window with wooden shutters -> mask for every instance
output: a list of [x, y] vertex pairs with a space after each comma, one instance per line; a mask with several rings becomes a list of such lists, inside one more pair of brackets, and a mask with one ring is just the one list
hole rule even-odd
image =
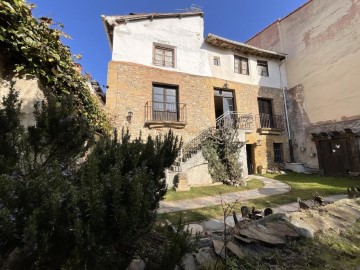
[[261, 76], [269, 76], [268, 67], [268, 62], [266, 61], [258, 60], [257, 62], [258, 74]]
[[237, 73], [245, 75], [249, 75], [248, 60], [247, 58], [242, 57], [238, 56], [234, 56], [234, 72]]
[[156, 45], [154, 47], [154, 64], [158, 66], [171, 67], [175, 67], [174, 58], [175, 60], [174, 53], [174, 48], [170, 48]]

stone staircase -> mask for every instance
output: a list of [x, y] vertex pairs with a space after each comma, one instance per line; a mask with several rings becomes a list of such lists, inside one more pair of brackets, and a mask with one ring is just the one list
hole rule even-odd
[[217, 129], [231, 128], [235, 129], [239, 129], [246, 132], [252, 132], [254, 119], [252, 114], [248, 114], [233, 112], [228, 111], [216, 119], [215, 126], [210, 126], [204, 129], [200, 132], [191, 140], [184, 144], [179, 153], [174, 163], [169, 169], [169, 174], [172, 178], [176, 174], [182, 172], [187, 169], [186, 163], [190, 160], [200, 152], [205, 141], [214, 134]]

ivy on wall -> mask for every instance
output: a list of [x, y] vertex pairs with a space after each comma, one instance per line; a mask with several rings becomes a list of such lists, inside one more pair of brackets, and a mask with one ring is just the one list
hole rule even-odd
[[14, 64], [15, 71], [16, 75], [26, 74], [30, 74], [37, 77], [44, 88], [45, 95], [53, 94], [60, 98], [64, 96], [73, 95], [75, 103], [77, 107], [78, 113], [83, 115], [91, 126], [97, 131], [104, 132], [108, 130], [109, 124], [104, 113], [98, 104], [95, 97], [92, 95], [84, 77], [79, 73], [75, 71], [76, 69], [74, 58], [68, 47], [62, 44], [60, 37], [69, 37], [62, 32], [63, 24], [54, 24], [50, 18], [41, 18], [38, 20], [33, 17], [31, 11], [35, 6], [27, 3], [23, 0], [2, 0], [0, 3], [0, 44], [1, 52], [9, 62]]

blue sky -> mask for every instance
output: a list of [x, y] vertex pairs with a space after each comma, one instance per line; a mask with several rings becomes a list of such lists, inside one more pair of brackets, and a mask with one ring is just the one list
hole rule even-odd
[[93, 78], [99, 82], [101, 86], [106, 85], [107, 77], [107, 65], [111, 58], [111, 52], [100, 16], [103, 15], [125, 15], [131, 12], [135, 13], [156, 12], [181, 12], [194, 5], [201, 7], [204, 13], [205, 29], [204, 35], [211, 33], [233, 40], [244, 42], [249, 38], [277, 19], [283, 17], [306, 2], [308, 0], [103, 0], [27, 0], [28, 3], [33, 3], [38, 7], [33, 10], [34, 17], [50, 17], [55, 21], [65, 24], [64, 32], [71, 36], [72, 40], [64, 40], [64, 43], [70, 47], [73, 54], [82, 54], [83, 58], [80, 62], [86, 72], [91, 74]]

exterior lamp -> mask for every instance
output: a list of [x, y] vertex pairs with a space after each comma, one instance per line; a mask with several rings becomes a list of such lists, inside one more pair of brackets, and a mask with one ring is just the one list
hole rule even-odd
[[256, 146], [261, 146], [262, 144], [262, 140], [260, 139], [259, 138], [256, 142]]
[[127, 122], [130, 123], [131, 123], [132, 115], [133, 117], [133, 112], [129, 111], [127, 116], [126, 117]]

